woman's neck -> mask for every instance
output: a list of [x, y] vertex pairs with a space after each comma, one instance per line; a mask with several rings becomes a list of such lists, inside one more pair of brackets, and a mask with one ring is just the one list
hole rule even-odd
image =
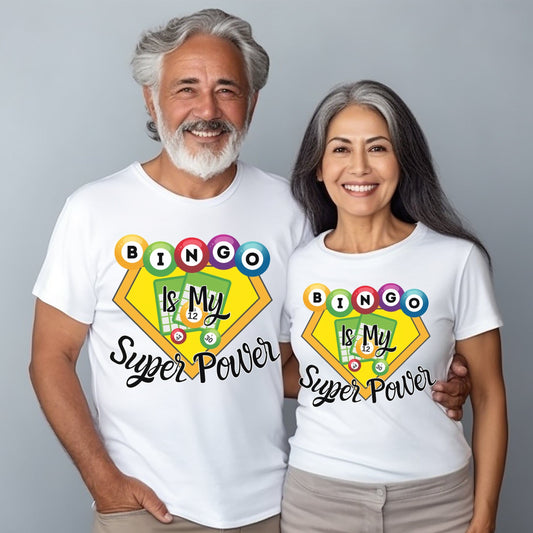
[[414, 229], [415, 225], [404, 222], [396, 218], [391, 212], [382, 216], [376, 217], [353, 217], [339, 216], [336, 228], [327, 235], [324, 242], [328, 249], [345, 253], [366, 253], [390, 246], [408, 237]]

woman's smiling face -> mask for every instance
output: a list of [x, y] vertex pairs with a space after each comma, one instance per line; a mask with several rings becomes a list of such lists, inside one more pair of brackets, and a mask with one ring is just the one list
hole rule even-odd
[[387, 123], [379, 113], [367, 107], [356, 105], [350, 105], [337, 114], [331, 121], [327, 131], [325, 151], [318, 172], [318, 179], [324, 183], [330, 197], [337, 207], [339, 220], [343, 216], [356, 217], [372, 217], [390, 213], [390, 202], [399, 182], [400, 168], [391, 141]]

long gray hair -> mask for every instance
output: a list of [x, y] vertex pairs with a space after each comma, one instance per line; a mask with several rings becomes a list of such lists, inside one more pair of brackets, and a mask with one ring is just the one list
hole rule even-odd
[[[133, 77], [140, 85], [158, 89], [160, 77], [160, 71], [164, 55], [176, 49], [190, 37], [196, 34], [212, 35], [230, 41], [237, 46], [243, 56], [250, 90], [249, 99], [266, 84], [269, 70], [269, 57], [264, 48], [257, 43], [252, 36], [252, 30], [249, 23], [235, 16], [229, 14], [219, 9], [205, 9], [184, 17], [171, 19], [165, 26], [144, 33], [138, 43], [131, 62]], [[155, 124], [151, 120], [146, 124], [150, 134], [154, 139], [159, 140]]]
[[323, 182], [317, 181], [317, 173], [325, 151], [327, 130], [331, 121], [337, 114], [350, 105], [360, 105], [378, 112], [386, 121], [394, 150], [400, 169], [399, 183], [391, 201], [391, 211], [398, 219], [411, 223], [419, 221], [441, 234], [463, 238], [476, 244], [484, 253], [490, 262], [489, 254], [478, 238], [467, 229], [443, 192], [433, 165], [431, 154], [423, 132], [416, 119], [405, 103], [392, 89], [381, 83], [369, 80], [337, 86], [320, 102], [313, 115], [304, 135], [292, 174], [291, 186], [293, 195], [303, 208], [311, 223], [315, 235], [335, 227], [337, 223], [337, 208], [329, 196]]

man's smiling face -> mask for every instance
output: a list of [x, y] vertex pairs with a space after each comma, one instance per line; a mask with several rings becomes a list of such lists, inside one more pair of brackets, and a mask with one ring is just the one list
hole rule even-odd
[[237, 158], [255, 103], [255, 96], [251, 98], [243, 56], [236, 46], [227, 40], [212, 36], [199, 34], [189, 38], [179, 48], [165, 55], [162, 61], [159, 87], [148, 93], [147, 103], [156, 123], [163, 146], [175, 166], [205, 179], [212, 177], [228, 168]]

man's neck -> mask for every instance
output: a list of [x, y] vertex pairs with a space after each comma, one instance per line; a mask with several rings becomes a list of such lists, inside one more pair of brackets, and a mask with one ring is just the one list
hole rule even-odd
[[155, 158], [142, 164], [142, 166], [147, 175], [161, 186], [178, 195], [194, 199], [206, 199], [216, 197], [229, 187], [235, 177], [237, 167], [235, 162], [224, 171], [208, 180], [203, 179], [177, 168], [163, 151]]

